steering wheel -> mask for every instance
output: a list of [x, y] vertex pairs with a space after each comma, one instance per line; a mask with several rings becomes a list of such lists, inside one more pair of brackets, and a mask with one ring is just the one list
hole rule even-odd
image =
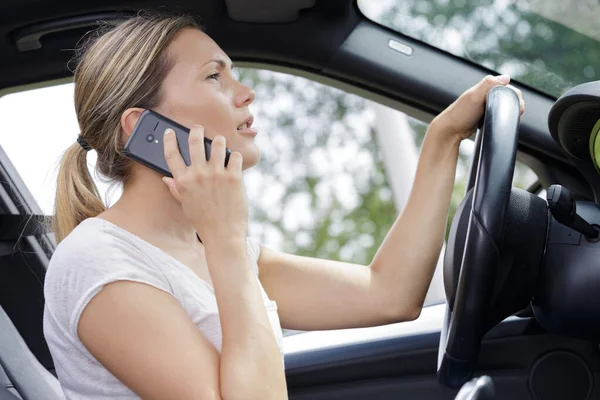
[[[471, 211], [468, 215], [468, 227], [464, 244], [456, 289], [448, 299], [445, 318], [441, 333], [438, 357], [438, 379], [444, 386], [459, 387], [472, 376], [477, 360], [483, 336], [489, 328], [489, 314], [494, 288], [494, 284], [501, 257], [500, 252], [504, 235], [505, 221], [511, 195], [512, 180], [516, 157], [520, 116], [520, 107], [518, 97], [512, 89], [499, 86], [490, 90], [487, 96], [483, 123], [478, 136], [470, 180], [467, 186], [467, 197], [472, 195]], [[446, 266], [452, 246], [448, 246], [444, 261], [445, 285], [448, 294], [448, 281], [455, 281], [457, 271]], [[456, 230], [450, 234], [456, 236]]]

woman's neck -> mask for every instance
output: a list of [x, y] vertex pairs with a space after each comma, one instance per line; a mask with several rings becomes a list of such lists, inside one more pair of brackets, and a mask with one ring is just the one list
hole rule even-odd
[[137, 171], [125, 185], [120, 199], [101, 216], [125, 227], [153, 237], [179, 240], [192, 243], [197, 241], [194, 227], [186, 218], [180, 204], [170, 193], [167, 187], [161, 180], [159, 175], [153, 171], [147, 169]]

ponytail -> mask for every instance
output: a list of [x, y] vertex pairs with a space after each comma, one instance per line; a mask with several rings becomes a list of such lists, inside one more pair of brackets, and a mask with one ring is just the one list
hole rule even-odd
[[105, 206], [100, 196], [97, 188], [89, 172], [87, 164], [87, 152], [77, 143], [73, 143], [64, 154], [59, 168], [56, 192], [55, 212], [52, 222], [52, 227], [58, 243], [64, 239], [77, 225], [87, 218], [96, 217], [105, 210]]

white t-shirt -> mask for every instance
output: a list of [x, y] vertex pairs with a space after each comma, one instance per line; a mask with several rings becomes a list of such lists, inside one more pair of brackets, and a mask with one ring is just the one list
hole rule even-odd
[[[78, 337], [77, 326], [83, 310], [94, 296], [108, 283], [123, 280], [145, 283], [171, 294], [181, 305], [192, 320], [220, 353], [222, 344], [221, 329], [216, 299], [212, 286], [200, 278], [186, 266], [165, 252], [127, 231], [103, 219], [90, 217], [77, 226], [57, 247], [49, 264], [44, 284], [45, 304], [43, 319], [44, 334], [55, 364], [57, 375], [67, 399], [139, 399], [137, 395], [115, 377], [90, 354]], [[259, 281], [264, 303], [282, 355], [282, 332], [275, 302], [270, 300]], [[258, 281], [258, 269], [257, 262], [260, 252], [259, 244], [248, 238], [247, 244], [250, 261]]]

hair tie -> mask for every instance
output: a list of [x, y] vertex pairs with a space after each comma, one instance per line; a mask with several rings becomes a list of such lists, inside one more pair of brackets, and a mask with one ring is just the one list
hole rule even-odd
[[81, 138], [83, 137], [79, 135], [77, 139], [77, 141], [80, 145], [85, 151], [89, 151], [93, 149], [92, 148], [84, 138]]

